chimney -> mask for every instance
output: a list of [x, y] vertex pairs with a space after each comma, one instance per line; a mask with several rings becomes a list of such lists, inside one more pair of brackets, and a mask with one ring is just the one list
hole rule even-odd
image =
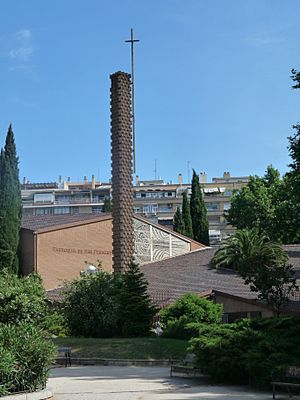
[[26, 183], [26, 177], [23, 177], [23, 185], [27, 184]]
[[71, 180], [71, 178], [69, 176], [67, 179], [67, 182], [70, 182]]
[[200, 185], [202, 183], [206, 183], [207, 181], [207, 174], [204, 172], [200, 172], [199, 177], [199, 181]]
[[135, 185], [138, 186], [139, 186], [140, 182], [140, 178], [137, 174], [136, 176], [136, 180]]
[[95, 182], [95, 175], [92, 175], [92, 189], [95, 189], [95, 185], [96, 187]]
[[116, 72], [110, 76], [111, 82], [111, 138], [112, 160], [112, 228], [113, 250], [113, 269], [115, 274], [120, 273], [126, 269], [133, 259], [134, 244], [133, 225], [133, 200], [132, 177], [132, 141], [131, 118], [131, 80], [129, 74], [122, 72]]
[[178, 181], [179, 185], [182, 185], [183, 181], [182, 175], [180, 172], [178, 175]]
[[88, 183], [87, 176], [84, 176], [84, 183], [87, 184]]
[[223, 175], [223, 179], [228, 180], [230, 179], [230, 172], [224, 172]]

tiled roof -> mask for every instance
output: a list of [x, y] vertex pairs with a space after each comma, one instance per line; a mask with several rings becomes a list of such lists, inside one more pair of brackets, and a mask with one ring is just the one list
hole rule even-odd
[[68, 214], [56, 215], [35, 215], [37, 216], [29, 215], [25, 215], [22, 219], [21, 228], [26, 229], [33, 231], [37, 231], [42, 230], [48, 228], [58, 228], [67, 225], [79, 224], [89, 222], [97, 222], [111, 217], [111, 213], [104, 213], [100, 215], [85, 213], [83, 214], [78, 214], [72, 215]]
[[[217, 248], [218, 247], [197, 250], [183, 255], [155, 262], [144, 264], [141, 268], [149, 284], [149, 293], [155, 293], [157, 298], [159, 293], [161, 298], [165, 297], [169, 297], [171, 303], [185, 293], [189, 292], [202, 293], [212, 290], [247, 299], [257, 299], [256, 293], [251, 291], [249, 285], [245, 284], [243, 279], [235, 272], [228, 269], [216, 268], [211, 264], [211, 260]], [[294, 245], [291, 250], [291, 246], [286, 249], [291, 257], [291, 262], [296, 268], [300, 261], [300, 253], [295, 250], [300, 249], [299, 245]], [[292, 301], [287, 308], [295, 310], [300, 310], [300, 301]], [[300, 280], [296, 280], [299, 287], [300, 285]], [[297, 295], [294, 300], [300, 300]]]
[[187, 292], [192, 292], [199, 293], [213, 289], [246, 298], [253, 299], [257, 297], [255, 293], [251, 292], [249, 286], [244, 284], [243, 279], [236, 273], [228, 269], [217, 269], [211, 264], [211, 260], [216, 250], [215, 248], [207, 248], [194, 251], [181, 256], [174, 257], [164, 260], [143, 265], [141, 268], [145, 275], [149, 283], [149, 292], [168, 292], [172, 300], [177, 298]]
[[[84, 213], [82, 214], [77, 214], [73, 215], [69, 214], [53, 215], [25, 215], [22, 219], [21, 228], [29, 230], [35, 232], [45, 232], [47, 231], [65, 228], [81, 225], [88, 223], [98, 222], [103, 220], [112, 219], [111, 213], [104, 213], [98, 214]], [[168, 233], [170, 233], [179, 238], [188, 242], [192, 242], [196, 244], [200, 247], [206, 247], [206, 246], [188, 237], [173, 231], [167, 227], [157, 224], [155, 224], [148, 220], [139, 216], [135, 215], [134, 218], [144, 223], [154, 226], [159, 229]]]

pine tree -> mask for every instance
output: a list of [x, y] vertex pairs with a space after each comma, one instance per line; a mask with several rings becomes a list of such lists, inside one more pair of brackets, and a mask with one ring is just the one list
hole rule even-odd
[[185, 230], [184, 223], [183, 219], [182, 214], [179, 207], [178, 206], [174, 216], [173, 223], [173, 227], [174, 231], [179, 233], [184, 234]]
[[149, 334], [153, 318], [157, 311], [155, 306], [152, 303], [147, 291], [148, 283], [145, 278], [143, 273], [140, 270], [138, 264], [132, 262], [128, 268], [122, 276], [123, 283], [122, 288], [120, 291], [119, 300], [122, 305], [122, 313], [120, 321], [122, 335], [126, 337], [137, 336], [145, 336]]
[[21, 197], [18, 164], [18, 160], [12, 128], [10, 124], [6, 138], [5, 147], [1, 150], [0, 161], [0, 268], [7, 268], [16, 273], [18, 272], [18, 258], [17, 253], [19, 241], [19, 233], [21, 221]]
[[192, 222], [193, 231], [193, 235], [195, 240], [206, 245], [209, 245], [209, 226], [207, 217], [207, 213], [203, 198], [198, 176], [193, 169], [192, 188], [191, 200], [190, 202]]
[[190, 205], [186, 191], [184, 191], [183, 194], [182, 212], [182, 216], [184, 224], [184, 234], [189, 237], [192, 238], [193, 238], [193, 231], [191, 214]]

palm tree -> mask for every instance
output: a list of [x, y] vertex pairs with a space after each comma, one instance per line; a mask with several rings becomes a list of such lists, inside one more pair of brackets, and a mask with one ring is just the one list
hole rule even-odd
[[286, 253], [278, 242], [270, 241], [269, 237], [265, 234], [260, 234], [258, 230], [254, 228], [255, 229], [247, 229], [239, 230], [232, 236], [226, 240], [223, 244], [216, 252], [212, 260], [216, 267], [226, 267], [236, 270], [242, 274], [258, 265], [263, 265], [267, 266], [287, 263], [288, 257]]
[[278, 313], [281, 308], [288, 300], [290, 294], [297, 289], [293, 275], [292, 266], [287, 264], [288, 258], [286, 253], [278, 242], [270, 241], [268, 235], [260, 234], [256, 228], [249, 230], [247, 229], [239, 230], [232, 236], [224, 242], [222, 246], [217, 250], [212, 260], [216, 267], [225, 267], [233, 269], [240, 273], [246, 284], [250, 284], [250, 289], [258, 294], [259, 298], [267, 301]]

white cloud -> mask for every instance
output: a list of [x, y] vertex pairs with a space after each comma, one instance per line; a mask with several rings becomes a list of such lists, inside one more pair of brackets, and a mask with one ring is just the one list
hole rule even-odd
[[11, 47], [8, 52], [8, 57], [16, 62], [21, 62], [25, 63], [29, 62], [34, 53], [34, 49], [32, 45], [32, 35], [30, 29], [22, 29], [14, 33], [12, 42]]
[[22, 30], [17, 31], [14, 36], [17, 39], [15, 40], [25, 41], [29, 41], [31, 39], [32, 35], [30, 30], [26, 29], [22, 29]]
[[14, 59], [18, 59], [25, 62], [29, 61], [34, 52], [33, 48], [31, 47], [18, 47], [20, 48], [11, 49], [9, 52], [9, 58]]

